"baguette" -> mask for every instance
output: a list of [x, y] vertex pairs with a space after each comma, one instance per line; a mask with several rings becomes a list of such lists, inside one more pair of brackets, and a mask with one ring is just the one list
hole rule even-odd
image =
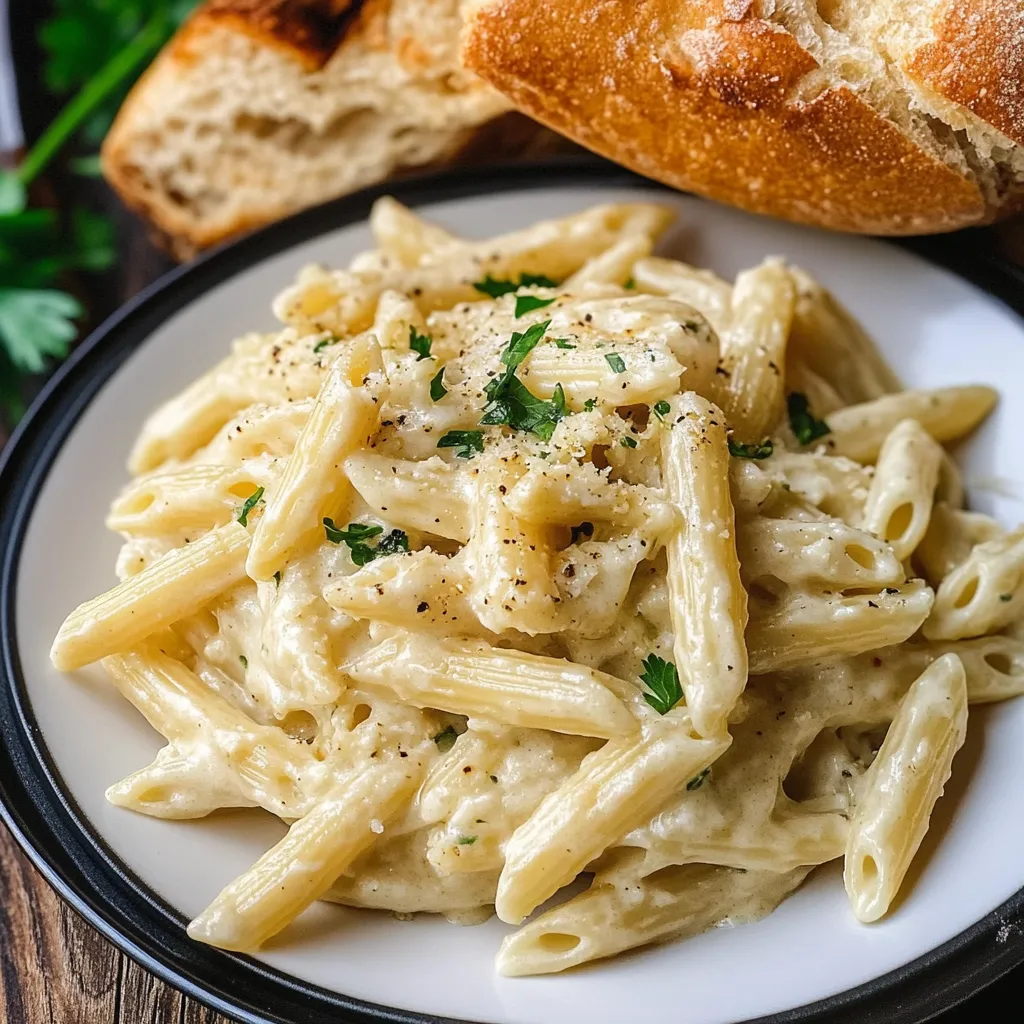
[[497, 117], [505, 153], [532, 142], [543, 130], [510, 110], [507, 100], [458, 64], [459, 0], [207, 0], [189, 19], [130, 93], [105, 141], [102, 153], [104, 175], [127, 203], [148, 218], [178, 257], [307, 206], [383, 179], [399, 169], [447, 160], [469, 147], [494, 149]]
[[651, 177], [753, 211], [840, 230], [885, 234], [931, 233], [985, 223], [1020, 209], [1024, 195], [1024, 0], [474, 0], [463, 34], [463, 63], [504, 93], [517, 108], [591, 149]]

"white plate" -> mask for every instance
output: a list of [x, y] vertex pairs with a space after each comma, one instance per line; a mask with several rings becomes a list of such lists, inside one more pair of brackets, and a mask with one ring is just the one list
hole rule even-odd
[[[319, 1020], [362, 1001], [393, 1009], [399, 1020], [419, 1013], [510, 1024], [619, 1024], [623, 1019], [719, 1024], [778, 1014], [825, 999], [820, 1018], [860, 1020], [869, 1008], [888, 1007], [881, 1020], [915, 1020], [965, 994], [1024, 956], [1014, 922], [1024, 875], [1024, 701], [972, 711], [970, 735], [925, 846], [924, 863], [904, 901], [883, 923], [867, 928], [852, 920], [837, 870], [825, 868], [774, 914], [757, 924], [713, 933], [541, 980], [498, 978], [491, 961], [506, 927], [497, 921], [465, 929], [426, 917], [405, 924], [382, 914], [316, 907], [258, 958], [273, 970], [187, 942], [180, 926], [279, 837], [283, 827], [260, 812], [231, 813], [194, 823], [164, 822], [111, 807], [102, 796], [107, 785], [150, 761], [163, 742], [94, 669], [62, 677], [47, 659], [52, 636], [71, 607], [111, 585], [118, 540], [102, 526], [109, 501], [126, 479], [125, 458], [146, 413], [223, 356], [231, 337], [273, 325], [269, 300], [308, 261], [339, 265], [372, 242], [364, 221], [370, 197], [363, 194], [285, 222], [178, 275], [91, 341], [47, 392], [0, 476], [0, 537], [9, 555], [1, 598], [6, 671], [1, 701], [8, 759], [0, 791], [9, 819], [48, 875], [91, 920], [165, 977], [245, 1020]], [[668, 245], [673, 253], [728, 275], [777, 253], [812, 271], [862, 320], [905, 382], [916, 387], [983, 381], [1004, 390], [1000, 408], [960, 453], [972, 505], [1012, 524], [1024, 517], [1024, 326], [1007, 307], [958, 277], [892, 244], [821, 233], [760, 219], [662, 190], [655, 197], [679, 209], [680, 225]], [[471, 184], [454, 177], [394, 189], [454, 232], [481, 238], [602, 202], [652, 197], [651, 188], [617, 171], [576, 169], [477, 175]], [[908, 970], [901, 970], [979, 923], [974, 932]], [[1009, 899], [1002, 923], [992, 913]], [[343, 995], [335, 1000], [303, 983]]]

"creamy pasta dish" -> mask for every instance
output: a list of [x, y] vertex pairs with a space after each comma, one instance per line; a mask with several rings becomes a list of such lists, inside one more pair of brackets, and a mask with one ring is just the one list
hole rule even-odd
[[113, 804], [160, 818], [200, 818], [220, 808], [259, 807], [285, 822], [287, 833], [190, 924], [192, 938], [231, 950], [256, 950], [317, 900], [474, 923], [495, 914], [515, 929], [496, 952], [498, 969], [509, 976], [553, 972], [634, 947], [758, 918], [775, 908], [816, 866], [843, 857], [850, 908], [865, 923], [884, 916], [899, 891], [966, 734], [969, 706], [1024, 692], [1024, 536], [966, 508], [958, 470], [943, 446], [966, 435], [991, 411], [997, 395], [982, 385], [904, 391], [861, 328], [812, 276], [775, 258], [728, 280], [651, 252], [670, 215], [656, 204], [607, 205], [482, 242], [460, 239], [384, 198], [370, 218], [378, 247], [342, 270], [308, 267], [274, 303], [281, 329], [238, 339], [226, 359], [151, 415], [131, 453], [132, 481], [113, 502], [107, 525], [124, 537], [115, 588], [72, 611], [52, 646], [53, 663], [65, 672], [101, 660], [114, 685], [167, 741], [155, 760], [108, 790]]

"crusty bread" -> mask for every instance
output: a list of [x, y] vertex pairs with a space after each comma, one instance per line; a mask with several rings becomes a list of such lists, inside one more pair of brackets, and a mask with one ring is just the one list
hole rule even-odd
[[475, 0], [467, 16], [462, 49], [465, 64], [500, 89], [518, 108], [590, 148], [662, 181], [755, 211], [843, 230], [891, 234], [936, 232], [986, 222], [1020, 207], [1024, 196], [1024, 0]]
[[449, 159], [475, 140], [479, 127], [502, 114], [501, 142], [507, 147], [521, 146], [543, 130], [518, 114], [504, 114], [510, 106], [495, 90], [458, 66], [460, 0], [207, 0], [178, 33], [131, 92], [103, 146], [103, 172], [128, 204], [147, 215], [179, 257], [282, 215], [382, 179], [398, 169]]

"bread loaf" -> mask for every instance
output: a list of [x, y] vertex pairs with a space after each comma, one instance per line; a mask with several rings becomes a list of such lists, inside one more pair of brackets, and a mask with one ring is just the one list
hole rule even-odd
[[[460, 67], [457, 57], [460, 22], [460, 0], [207, 0], [166, 47], [127, 99], [102, 149], [105, 176], [129, 204], [144, 213], [167, 238], [176, 254], [184, 257], [227, 236], [384, 178], [398, 169], [446, 160], [474, 141], [480, 126], [507, 112], [509, 105], [496, 91]], [[520, 146], [541, 130], [518, 114], [515, 125], [504, 122], [500, 141], [507, 147]]]
[[467, 15], [463, 51], [465, 65], [493, 84], [523, 111], [590, 148], [653, 178], [758, 212], [842, 230], [889, 234], [937, 232], [987, 222], [1021, 207], [1024, 194], [1024, 0], [476, 0]]

